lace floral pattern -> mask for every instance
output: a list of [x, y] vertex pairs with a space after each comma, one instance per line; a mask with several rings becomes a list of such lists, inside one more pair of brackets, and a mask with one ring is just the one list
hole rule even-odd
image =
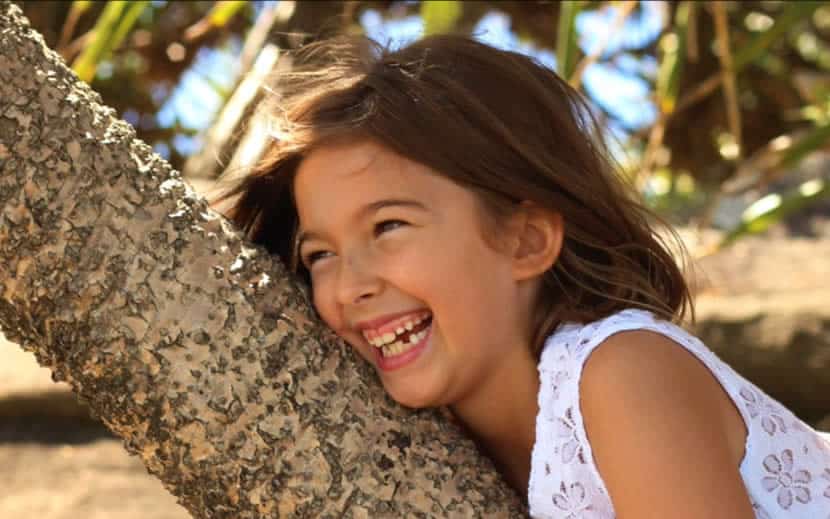
[[804, 504], [808, 503], [811, 499], [809, 485], [811, 478], [810, 473], [805, 470], [794, 470], [793, 452], [789, 449], [784, 449], [779, 456], [772, 454], [764, 458], [763, 466], [769, 475], [762, 477], [763, 488], [770, 492], [776, 492], [777, 502], [782, 509], [789, 509], [793, 504], [794, 500]]
[[778, 409], [767, 400], [762, 398], [759, 393], [748, 386], [743, 386], [739, 393], [752, 419], [759, 418], [760, 420], [762, 429], [772, 437], [776, 432], [787, 433], [787, 427], [782, 417], [777, 413]]
[[[830, 502], [830, 468], [826, 468], [821, 476], [827, 486], [824, 491], [822, 495]], [[830, 514], [829, 512], [826, 519], [830, 519]]]
[[763, 507], [750, 498], [750, 500], [752, 507], [757, 519], [771, 519], [771, 517], [766, 511]]
[[559, 328], [546, 342], [539, 365], [540, 382], [539, 407], [529, 489], [530, 512], [533, 517], [564, 519], [613, 519], [615, 513], [601, 476], [594, 463], [590, 444], [587, 440], [579, 405], [579, 382], [584, 364], [591, 352], [612, 334], [624, 330], [645, 329], [665, 335], [697, 357], [715, 376], [732, 400], [744, 419], [748, 432], [745, 457], [739, 469], [757, 519], [800, 519], [805, 518], [830, 519], [830, 436], [824, 437], [802, 422], [783, 406], [735, 372], [697, 339], [673, 324], [656, 319], [652, 314], [639, 310], [627, 310], [585, 326], [569, 324]]
[[588, 496], [585, 487], [579, 483], [575, 483], [566, 487], [564, 483], [560, 483], [560, 492], [553, 496], [552, 501], [554, 505], [562, 514], [565, 519], [590, 519], [595, 518], [599, 519], [603, 516], [597, 514], [594, 507], [587, 499]]
[[563, 418], [558, 418], [556, 422], [557, 438], [558, 441], [554, 451], [560, 454], [561, 462], [567, 464], [576, 460], [584, 465], [586, 461], [581, 441], [577, 435], [578, 428], [573, 416], [573, 408], [570, 408], [565, 411]]

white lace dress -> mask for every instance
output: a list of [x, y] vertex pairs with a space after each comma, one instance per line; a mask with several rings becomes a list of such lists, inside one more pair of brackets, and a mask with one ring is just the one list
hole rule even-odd
[[638, 329], [654, 331], [671, 339], [696, 356], [714, 375], [737, 406], [746, 425], [748, 434], [740, 472], [758, 519], [798, 518], [803, 519], [830, 519], [830, 435], [818, 433], [800, 420], [781, 404], [739, 375], [721, 360], [698, 339], [671, 323], [657, 319], [650, 312], [630, 309], [586, 325], [568, 324], [561, 326], [547, 339], [539, 365], [541, 384], [538, 402], [540, 410], [536, 422], [536, 442], [533, 449], [529, 487], [529, 504], [532, 517], [566, 519], [610, 519], [616, 516], [606, 488], [594, 462], [591, 447], [587, 440], [579, 405], [579, 382], [584, 364], [591, 352], [609, 336], [620, 331]]

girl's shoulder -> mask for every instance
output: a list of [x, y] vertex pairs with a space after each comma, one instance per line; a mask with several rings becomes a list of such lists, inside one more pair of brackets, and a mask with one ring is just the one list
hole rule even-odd
[[640, 309], [631, 308], [620, 311], [609, 316], [589, 323], [563, 323], [546, 339], [540, 362], [540, 369], [552, 364], [561, 364], [561, 354], [566, 353], [568, 357], [574, 359], [587, 358], [593, 350], [611, 336], [624, 331], [635, 330], [651, 330], [678, 341], [691, 344], [695, 347], [699, 347], [703, 345], [691, 334], [675, 324], [659, 318], [649, 311]]
[[[593, 510], [596, 517], [615, 517], [605, 482], [595, 463], [593, 446], [588, 440], [583, 413], [593, 422], [597, 413], [613, 415], [617, 421], [635, 421], [636, 407], [618, 403], [623, 398], [639, 397], [643, 400], [662, 403], [662, 409], [678, 404], [677, 423], [690, 416], [686, 412], [689, 397], [672, 389], [672, 381], [677, 379], [679, 387], [693, 387], [685, 393], [707, 393], [710, 397], [703, 408], [731, 411], [741, 434], [732, 436], [729, 464], [738, 465], [751, 502], [757, 511], [779, 505], [773, 492], [765, 490], [775, 476], [765, 473], [790, 463], [793, 474], [797, 470], [808, 471], [814, 483], [823, 470], [830, 470], [830, 442], [808, 427], [783, 406], [734, 371], [691, 333], [646, 311], [630, 309], [591, 323], [562, 325], [548, 338], [539, 364], [540, 386], [536, 444], [533, 452], [529, 499], [533, 515], [539, 517], [560, 517], [563, 510]], [[585, 398], [596, 400], [597, 388], [605, 393], [601, 403], [594, 401], [586, 407]], [[664, 391], [666, 395], [643, 394], [642, 387], [652, 391]], [[660, 418], [673, 421], [672, 409], [668, 409]], [[812, 496], [820, 495], [822, 489], [814, 488]], [[610, 377], [618, 379], [613, 383], [604, 383]], [[802, 468], [795, 466], [800, 455]], [[775, 514], [769, 517], [791, 517]]]
[[645, 355], [662, 347], [666, 347], [685, 357], [682, 350], [688, 351], [719, 379], [733, 378], [738, 375], [698, 338], [680, 326], [660, 318], [648, 311], [639, 309], [626, 309], [599, 320], [584, 324], [568, 323], [559, 326], [546, 340], [538, 366], [539, 374], [560, 373], [559, 378], [564, 377], [563, 371], [568, 372], [577, 389], [586, 365], [600, 346], [610, 344], [602, 353], [604, 357], [622, 361], [628, 356]]
[[[682, 349], [690, 352], [710, 370], [727, 378], [736, 374], [696, 337], [678, 325], [659, 318], [649, 311], [638, 309], [627, 309], [589, 323], [566, 323], [561, 325], [546, 339], [538, 365], [542, 393], [550, 392], [558, 400], [563, 390], [567, 389], [571, 398], [577, 397], [585, 367], [601, 345], [610, 344], [608, 348], [602, 348], [602, 356], [613, 361], [624, 361], [627, 356], [648, 354], [648, 349], [660, 348], [656, 343], [680, 345], [683, 349], [673, 348], [675, 354], [683, 354]], [[642, 341], [642, 332], [650, 332], [656, 340]]]

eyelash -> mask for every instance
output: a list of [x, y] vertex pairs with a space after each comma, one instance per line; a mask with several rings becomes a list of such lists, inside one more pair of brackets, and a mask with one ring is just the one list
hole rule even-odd
[[317, 260], [322, 259], [323, 255], [329, 251], [313, 251], [305, 256], [303, 262], [309, 269]]
[[[407, 223], [401, 220], [397, 219], [389, 219], [378, 222], [374, 227], [374, 232], [375, 238], [387, 231], [396, 229], [402, 226], [407, 225]], [[397, 225], [391, 229], [384, 229], [389, 224], [401, 224]]]
[[[374, 225], [373, 233], [376, 238], [385, 233], [403, 226], [407, 225], [407, 222], [397, 219], [386, 219], [388, 220], [383, 220]], [[319, 251], [313, 251], [304, 256], [304, 259], [303, 263], [309, 268], [317, 261], [325, 256], [330, 251], [321, 250]], [[395, 224], [391, 229], [387, 228], [391, 224]]]

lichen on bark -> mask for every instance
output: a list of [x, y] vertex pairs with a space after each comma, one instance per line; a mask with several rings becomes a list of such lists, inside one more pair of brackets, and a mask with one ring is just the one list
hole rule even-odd
[[0, 326], [9, 339], [34, 352], [40, 362], [53, 370], [56, 379], [66, 380], [100, 418], [196, 518], [305, 517], [519, 517], [526, 514], [522, 504], [460, 430], [434, 410], [411, 412], [388, 400], [370, 368], [316, 319], [303, 289], [276, 259], [249, 243], [185, 184], [183, 180], [102, 103], [99, 97], [73, 75], [9, 1], [0, 1]]

